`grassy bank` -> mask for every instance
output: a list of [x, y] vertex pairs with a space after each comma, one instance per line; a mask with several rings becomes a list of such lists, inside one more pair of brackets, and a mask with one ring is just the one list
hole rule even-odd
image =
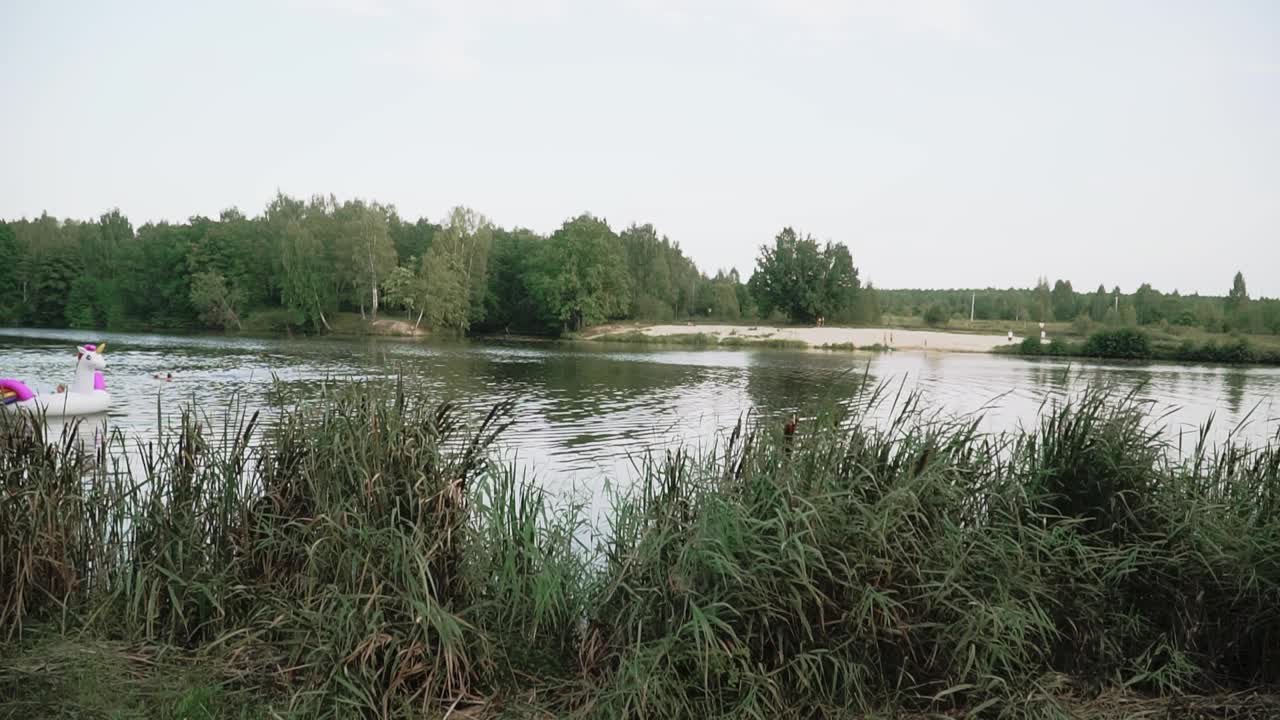
[[634, 488], [614, 495], [608, 524], [592, 530], [579, 506], [553, 501], [491, 458], [511, 409], [476, 419], [395, 390], [361, 392], [288, 412], [268, 429], [246, 417], [208, 424], [191, 415], [145, 451], [134, 476], [119, 473], [105, 449], [89, 456], [0, 416], [0, 708], [17, 717], [304, 717], [488, 715], [559, 717], [1071, 717], [1192, 716], [1275, 717], [1280, 663], [1280, 446], [1197, 448], [1185, 457], [1165, 447], [1140, 402], [1096, 392], [1049, 412], [1027, 432], [983, 436], [972, 421], [944, 421], [923, 412], [917, 398], [899, 399], [889, 426], [862, 423], [857, 413], [808, 419], [791, 447], [772, 423], [739, 426], [713, 453], [668, 452], [645, 463]]
[[1050, 356], [1208, 363], [1280, 365], [1280, 350], [1266, 345], [1260, 346], [1244, 336], [1229, 336], [1224, 339], [1211, 338], [1197, 342], [1191, 338], [1167, 339], [1138, 330], [1122, 329], [1095, 332], [1080, 342], [1056, 338], [1047, 343], [1041, 343], [1038, 338], [1028, 338], [1019, 344], [997, 349], [999, 352], [1027, 356]]

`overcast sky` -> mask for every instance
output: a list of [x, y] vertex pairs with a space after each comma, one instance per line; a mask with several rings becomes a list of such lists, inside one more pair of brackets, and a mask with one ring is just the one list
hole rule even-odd
[[785, 225], [849, 245], [864, 277], [883, 287], [1029, 286], [1040, 275], [1069, 278], [1079, 290], [1151, 282], [1161, 289], [1225, 293], [1235, 270], [1243, 269], [1253, 295], [1280, 296], [1280, 1], [1132, 2], [728, 0], [710, 2], [569, 0], [259, 0], [252, 2], [0, 2], [0, 218], [54, 214], [85, 219], [117, 205], [134, 221], [179, 220], [233, 206], [257, 215], [275, 192], [366, 197], [394, 204], [403, 216], [438, 219], [455, 203], [474, 207], [499, 224], [548, 232], [582, 210], [604, 217], [616, 228], [650, 221], [709, 271], [736, 266], [748, 274], [758, 247]]

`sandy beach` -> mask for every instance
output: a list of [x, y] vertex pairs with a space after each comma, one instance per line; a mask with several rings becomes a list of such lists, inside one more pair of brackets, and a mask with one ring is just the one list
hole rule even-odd
[[[852, 344], [859, 347], [882, 345], [898, 350], [934, 350], [964, 352], [989, 352], [995, 348], [1010, 344], [1007, 336], [877, 328], [745, 326], [709, 324], [681, 325], [671, 324], [642, 327], [624, 327], [612, 332], [639, 332], [654, 336], [662, 336], [703, 333], [723, 338], [732, 336], [759, 340], [770, 339], [799, 340], [812, 346]], [[1023, 338], [1015, 334], [1013, 342], [1020, 342]]]

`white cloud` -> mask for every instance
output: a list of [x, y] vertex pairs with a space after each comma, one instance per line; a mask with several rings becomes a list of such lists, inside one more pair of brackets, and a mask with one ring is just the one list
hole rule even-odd
[[417, 72], [424, 72], [435, 78], [445, 80], [463, 80], [474, 76], [479, 70], [479, 62], [469, 51], [468, 45], [462, 34], [442, 28], [421, 33], [413, 45], [384, 50], [377, 57], [378, 63]]
[[297, 8], [309, 10], [322, 10], [367, 17], [385, 17], [390, 15], [392, 10], [391, 5], [385, 0], [289, 0], [290, 5]]
[[764, 14], [784, 21], [826, 29], [860, 22], [875, 21], [891, 24], [901, 30], [935, 32], [959, 36], [974, 36], [983, 34], [985, 29], [975, 4], [969, 0], [757, 0], [757, 5]]

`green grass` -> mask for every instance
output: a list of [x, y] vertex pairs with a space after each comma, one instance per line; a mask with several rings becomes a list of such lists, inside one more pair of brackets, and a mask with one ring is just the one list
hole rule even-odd
[[[0, 661], [0, 718], [107, 718], [114, 720], [165, 718], [176, 720], [255, 719], [269, 717], [269, 704], [257, 689], [236, 684], [233, 660], [227, 656], [203, 656], [170, 648], [128, 646], [123, 643], [84, 638], [64, 639], [44, 637], [9, 648]], [[223, 676], [224, 681], [210, 680], [210, 676]]]
[[[714, 449], [697, 453], [675, 448], [644, 460], [634, 485], [613, 482], [608, 518], [595, 528], [579, 503], [554, 499], [491, 457], [513, 410], [504, 405], [480, 417], [406, 393], [406, 385], [362, 387], [282, 414], [267, 427], [253, 417], [202, 418], [190, 413], [143, 453], [132, 475], [110, 459], [124, 437], [86, 456], [68, 437], [47, 438], [0, 414], [0, 705], [16, 717], [383, 717], [439, 716], [478, 704], [486, 713], [564, 717], [1102, 717], [1137, 712], [1274, 718], [1280, 670], [1280, 441], [1258, 447], [1232, 445], [1169, 449], [1140, 401], [1099, 390], [1046, 410], [1033, 428], [995, 435], [980, 433], [974, 418], [947, 419], [930, 412], [923, 400], [869, 389], [838, 408], [804, 418], [794, 443], [784, 443], [776, 418], [741, 424]], [[869, 423], [868, 410], [892, 407], [888, 421]]]
[[[944, 327], [932, 327], [925, 323], [922, 316], [903, 316], [885, 315], [882, 319], [881, 326], [888, 328], [899, 328], [929, 331], [999, 335], [1004, 335], [1010, 330], [1020, 336], [1039, 332], [1039, 324], [1032, 321], [992, 320], [976, 319], [972, 321], [965, 319], [951, 318]], [[1068, 334], [1072, 334], [1073, 330], [1071, 322], [1046, 322], [1046, 331], [1050, 336]]]
[[995, 349], [999, 353], [1026, 356], [1050, 356], [1207, 363], [1280, 365], [1280, 350], [1271, 345], [1258, 345], [1248, 336], [1198, 335], [1209, 338], [1198, 344], [1190, 335], [1175, 343], [1164, 336], [1133, 328], [1100, 329], [1081, 341], [1073, 341], [1055, 337], [1048, 343], [1041, 343], [1036, 337], [1027, 337], [1021, 343]]
[[823, 344], [818, 349], [836, 351], [855, 351], [878, 352], [891, 352], [893, 348], [877, 343], [872, 345], [862, 346], [858, 346], [853, 343], [835, 343], [831, 344]]

